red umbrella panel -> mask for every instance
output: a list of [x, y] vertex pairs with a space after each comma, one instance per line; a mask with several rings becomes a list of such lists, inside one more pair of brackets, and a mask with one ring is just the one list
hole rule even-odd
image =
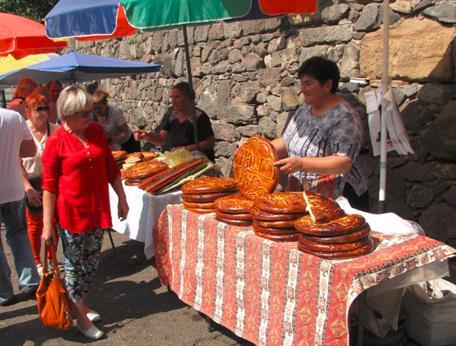
[[30, 19], [23, 17], [7, 13], [0, 13], [0, 56], [6, 56], [10, 53], [14, 58], [19, 59], [32, 54], [54, 53], [67, 46], [67, 42], [63, 41], [56, 42], [50, 39], [46, 35], [44, 25]]

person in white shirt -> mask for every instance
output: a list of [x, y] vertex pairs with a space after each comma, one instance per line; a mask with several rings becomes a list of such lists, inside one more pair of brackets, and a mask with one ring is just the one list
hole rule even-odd
[[[27, 235], [24, 207], [24, 189], [22, 177], [20, 158], [34, 156], [36, 152], [36, 146], [26, 123], [21, 114], [16, 112], [0, 108], [0, 221], [5, 227], [5, 238], [13, 254], [16, 272], [19, 279], [19, 288], [24, 297], [34, 294], [40, 280], [33, 259], [32, 253]], [[10, 269], [3, 251], [3, 246], [0, 246], [0, 305], [4, 306], [13, 304], [18, 300], [15, 296], [10, 278]]]
[[25, 101], [25, 114], [28, 119], [26, 122], [37, 148], [37, 152], [33, 157], [23, 158], [22, 161], [24, 169], [23, 180], [26, 196], [26, 211], [27, 227], [30, 243], [38, 273], [41, 275], [43, 268], [40, 257], [41, 249], [41, 238], [43, 227], [42, 198], [41, 179], [43, 169], [41, 158], [47, 139], [59, 126], [50, 122], [49, 117], [50, 108], [48, 100], [45, 96], [38, 94], [30, 94]]

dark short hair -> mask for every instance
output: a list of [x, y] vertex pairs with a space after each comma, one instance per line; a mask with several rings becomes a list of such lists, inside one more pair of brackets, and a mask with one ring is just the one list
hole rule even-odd
[[320, 82], [321, 85], [330, 80], [332, 81], [331, 93], [335, 93], [337, 91], [340, 78], [340, 73], [337, 64], [333, 61], [319, 56], [317, 57], [312, 57], [304, 61], [301, 65], [298, 71], [298, 79], [305, 75], [311, 76]]
[[178, 90], [181, 94], [187, 97], [192, 100], [195, 98], [195, 94], [190, 85], [188, 82], [180, 82], [173, 86], [173, 90], [174, 89]]

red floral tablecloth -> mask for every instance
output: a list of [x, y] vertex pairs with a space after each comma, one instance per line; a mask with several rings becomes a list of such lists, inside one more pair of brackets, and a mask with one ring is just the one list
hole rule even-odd
[[213, 214], [199, 215], [183, 209], [182, 205], [170, 205], [162, 213], [154, 231], [157, 270], [162, 284], [170, 286], [180, 299], [229, 329], [241, 337], [257, 344], [280, 345], [348, 345], [348, 330], [347, 323], [349, 306], [362, 291], [385, 280], [432, 262], [445, 259], [456, 250], [438, 241], [423, 236], [393, 238], [373, 233], [377, 244], [375, 251], [369, 255], [349, 260], [330, 261], [298, 251], [295, 243], [278, 243], [255, 236], [250, 227], [234, 227], [215, 220]]

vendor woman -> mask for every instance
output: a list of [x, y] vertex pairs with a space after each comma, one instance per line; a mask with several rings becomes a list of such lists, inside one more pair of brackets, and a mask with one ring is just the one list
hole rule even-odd
[[358, 159], [362, 143], [363, 131], [361, 120], [358, 114], [351, 105], [336, 93], [340, 77], [338, 67], [333, 61], [320, 57], [312, 57], [304, 62], [299, 69], [298, 76], [301, 82], [301, 89], [306, 102], [296, 111], [287, 125], [281, 137], [273, 140], [273, 144], [277, 151], [280, 159], [274, 164], [283, 172], [289, 175], [288, 184], [288, 190], [308, 189], [321, 190], [331, 197], [345, 196], [353, 207], [363, 210], [368, 210], [367, 178]]
[[[180, 82], [173, 87], [172, 92], [172, 107], [167, 110], [160, 123], [158, 133], [147, 133], [141, 130], [135, 131], [136, 138], [147, 141], [152, 144], [162, 146], [163, 151], [176, 149], [182, 147], [190, 151], [196, 150], [196, 146], [193, 131], [192, 110], [194, 99], [194, 94], [189, 84], [185, 82]], [[199, 150], [205, 154], [210, 160], [214, 161], [214, 151], [215, 139], [212, 127], [209, 118], [206, 113], [196, 107], [197, 128], [199, 143]]]

